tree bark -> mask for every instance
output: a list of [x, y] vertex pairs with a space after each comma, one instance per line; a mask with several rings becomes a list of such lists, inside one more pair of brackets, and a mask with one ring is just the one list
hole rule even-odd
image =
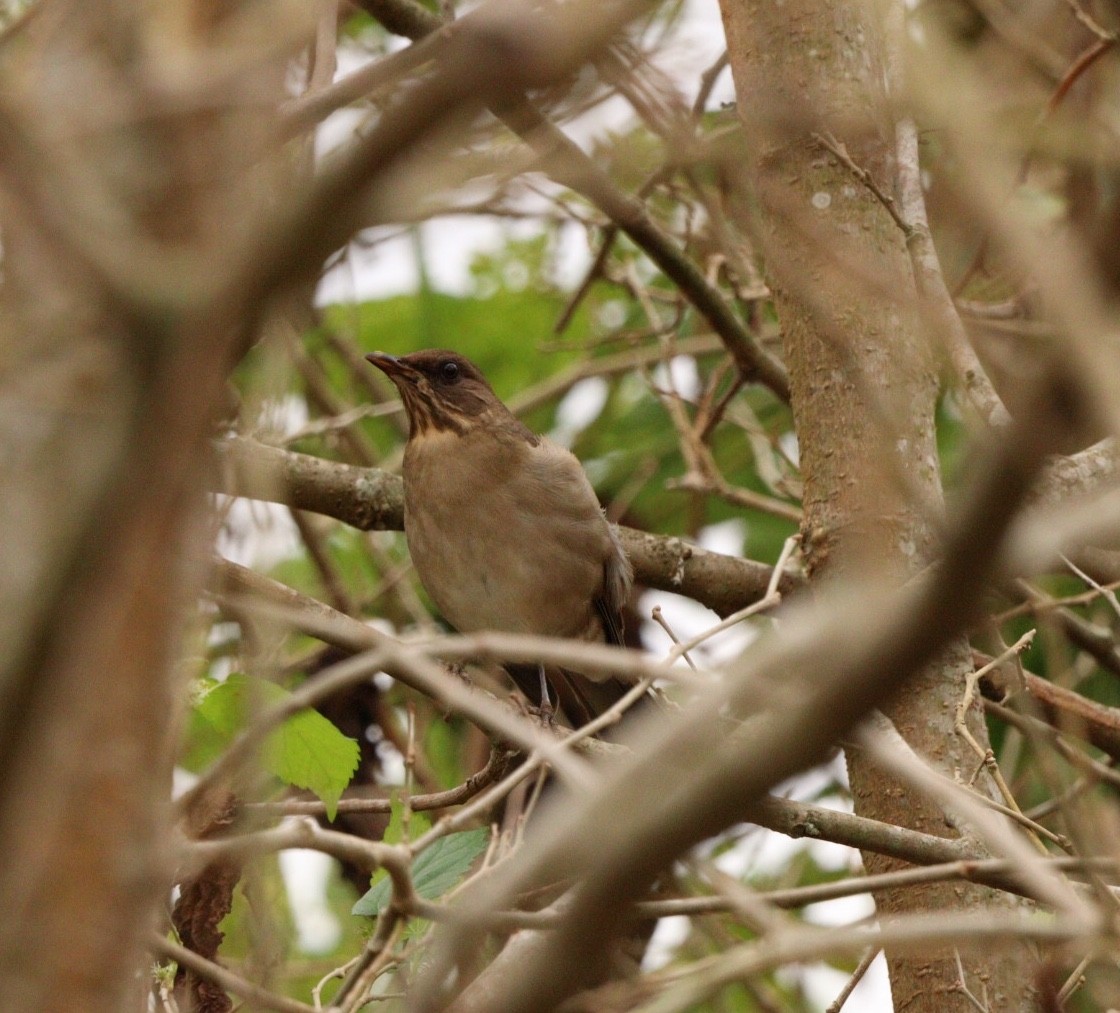
[[[903, 235], [879, 199], [828, 149], [840, 147], [888, 194], [894, 177], [893, 130], [886, 93], [883, 29], [875, 5], [844, 0], [788, 0], [780, 5], [752, 0], [721, 0], [750, 163], [748, 170], [757, 212], [753, 226], [760, 240], [782, 325], [804, 484], [803, 545], [814, 584], [840, 583], [856, 594], [862, 580], [905, 579], [931, 560], [936, 550], [935, 523], [942, 510], [934, 418], [937, 378], [933, 356], [921, 338], [912, 273]], [[961, 639], [912, 682], [886, 711], [912, 748], [946, 774], [970, 776], [979, 760], [953, 728], [953, 718], [972, 664], [968, 644]], [[857, 814], [940, 836], [955, 836], [943, 813], [852, 750], [847, 763]], [[952, 951], [887, 957], [896, 1009], [931, 1013], [975, 1008], [964, 993]], [[1025, 948], [996, 954], [962, 956], [968, 989], [995, 1009], [1020, 1009], [1031, 1005], [1031, 959]], [[973, 886], [931, 885], [922, 889], [882, 893], [876, 899], [879, 912], [1013, 907], [1019, 901]], [[903, 863], [865, 852], [868, 873], [887, 872]], [[974, 705], [969, 715], [970, 731], [984, 747], [988, 740], [980, 709]]]
[[[0, 910], [0, 1009], [116, 1011], [145, 1007], [145, 948], [170, 884], [169, 800], [179, 684], [173, 659], [186, 612], [203, 575], [203, 472], [209, 433], [240, 331], [192, 318], [184, 309], [210, 242], [223, 239], [212, 204], [217, 163], [252, 135], [252, 120], [176, 102], [158, 72], [175, 61], [151, 55], [170, 40], [185, 59], [195, 58], [218, 12], [202, 3], [85, 5], [62, 0], [39, 6], [8, 43], [0, 117], [4, 276], [0, 299], [0, 611]], [[270, 79], [280, 85], [283, 65], [275, 60]]]

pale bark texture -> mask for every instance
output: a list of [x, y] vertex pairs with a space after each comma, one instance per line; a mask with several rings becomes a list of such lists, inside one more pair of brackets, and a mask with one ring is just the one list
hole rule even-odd
[[[723, 0], [722, 6], [741, 119], [746, 127], [756, 231], [781, 319], [804, 482], [803, 543], [814, 582], [842, 579], [853, 588], [863, 574], [905, 579], [930, 560], [941, 503], [934, 421], [937, 380], [933, 356], [923, 341], [914, 306], [914, 286], [903, 235], [880, 202], [823, 143], [838, 144], [889, 194], [894, 174], [892, 122], [886, 94], [882, 12], [870, 3], [794, 0], [781, 4]], [[952, 725], [971, 661], [967, 643], [961, 639], [885, 709], [912, 747], [948, 775], [971, 776], [979, 760]], [[941, 836], [955, 836], [943, 813], [853, 751], [847, 759], [857, 814]], [[888, 959], [895, 1008], [911, 1012], [975, 1009], [963, 992], [954, 954], [944, 951]], [[1015, 950], [991, 954], [962, 954], [969, 991], [1000, 1010], [1030, 1007], [1033, 969], [1028, 951]], [[934, 885], [876, 897], [880, 913], [1012, 908], [1018, 901], [980, 888]], [[865, 852], [868, 873], [883, 872], [903, 863]], [[985, 746], [988, 740], [979, 710], [973, 709], [970, 731]]]

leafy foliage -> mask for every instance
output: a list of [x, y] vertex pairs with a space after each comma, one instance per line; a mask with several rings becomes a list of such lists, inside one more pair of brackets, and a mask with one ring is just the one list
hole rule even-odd
[[[358, 745], [354, 740], [345, 736], [328, 720], [316, 712], [305, 710], [290, 717], [268, 735], [261, 749], [261, 761], [265, 769], [287, 784], [310, 790], [325, 803], [329, 819], [333, 820], [339, 798], [356, 770], [358, 761]], [[226, 743], [245, 727], [247, 721], [263, 707], [279, 703], [291, 696], [288, 691], [272, 683], [235, 673], [223, 682], [210, 685], [201, 696], [195, 710]]]
[[[413, 887], [423, 899], [435, 900], [458, 884], [478, 857], [486, 850], [490, 831], [484, 827], [440, 837], [418, 855], [412, 866]], [[395, 793], [392, 802], [391, 818], [382, 840], [389, 844], [396, 844], [409, 840], [430, 829], [430, 822], [424, 814], [413, 812], [399, 793]], [[385, 869], [378, 869], [371, 878], [371, 888], [353, 905], [352, 914], [374, 918], [385, 908], [391, 898], [391, 883]]]
[[[459, 883], [477, 858], [485, 851], [489, 838], [488, 828], [478, 828], [473, 830], [458, 832], [439, 839], [419, 855], [413, 865], [413, 882], [417, 893], [424, 899], [435, 900]], [[353, 906], [354, 915], [376, 916], [390, 900], [391, 888], [388, 878], [382, 878]]]

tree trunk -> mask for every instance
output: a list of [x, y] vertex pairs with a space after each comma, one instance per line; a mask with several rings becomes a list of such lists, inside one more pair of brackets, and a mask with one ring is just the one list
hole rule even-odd
[[[0, 123], [4, 276], [0, 301], [0, 693], [0, 1009], [118, 1011], [146, 1007], [147, 939], [170, 887], [169, 804], [178, 683], [172, 655], [188, 605], [201, 582], [203, 479], [208, 435], [240, 331], [192, 316], [185, 306], [225, 227], [211, 203], [217, 184], [245, 176], [246, 155], [218, 173], [216, 159], [244, 148], [252, 122], [246, 114], [238, 131], [234, 111], [176, 101], [183, 67], [158, 47], [173, 44], [187, 61], [200, 57], [200, 38], [220, 11], [207, 3], [40, 4], [9, 37]], [[284, 65], [277, 60], [270, 78], [279, 83]]]
[[[804, 482], [803, 542], [813, 582], [840, 582], [858, 590], [860, 580], [904, 579], [929, 562], [936, 547], [933, 521], [942, 507], [933, 416], [938, 388], [934, 357], [922, 339], [915, 308], [914, 283], [903, 235], [881, 203], [830, 150], [840, 146], [888, 194], [894, 177], [893, 133], [886, 93], [884, 39], [874, 4], [831, 0], [787, 0], [782, 5], [752, 0], [721, 0], [729, 51], [749, 153], [749, 178], [757, 213], [753, 222], [781, 319]], [[886, 710], [911, 747], [945, 773], [971, 775], [979, 760], [952, 727], [971, 662], [969, 646], [962, 639]], [[941, 812], [853, 751], [847, 758], [857, 814], [942, 836], [956, 835]], [[896, 1010], [934, 1012], [975, 1009], [963, 991], [953, 952], [887, 957]], [[1023, 949], [983, 955], [961, 953], [968, 989], [994, 1009], [1019, 1009], [1031, 1005], [1031, 956]], [[989, 890], [954, 884], [886, 892], [875, 898], [881, 913], [1011, 907], [1019, 902]], [[987, 736], [980, 710], [975, 707], [969, 716], [971, 733], [986, 747]], [[884, 872], [901, 863], [865, 853], [868, 873]]]

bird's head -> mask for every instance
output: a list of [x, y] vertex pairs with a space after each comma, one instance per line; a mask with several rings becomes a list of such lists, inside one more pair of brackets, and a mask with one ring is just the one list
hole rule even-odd
[[416, 437], [432, 430], [448, 430], [461, 434], [476, 424], [488, 413], [506, 411], [478, 368], [466, 358], [450, 350], [432, 349], [397, 357], [378, 352], [367, 355], [366, 359], [386, 374], [399, 390], [410, 422], [410, 437]]

